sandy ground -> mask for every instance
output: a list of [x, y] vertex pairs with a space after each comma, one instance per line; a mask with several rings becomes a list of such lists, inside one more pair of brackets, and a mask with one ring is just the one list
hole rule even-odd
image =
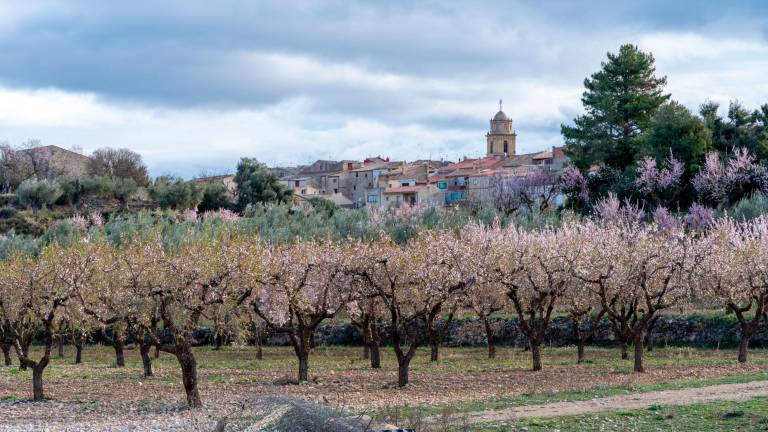
[[745, 383], [716, 385], [704, 387], [630, 394], [582, 401], [565, 402], [515, 407], [502, 410], [475, 412], [468, 415], [467, 420], [473, 424], [512, 420], [522, 418], [549, 417], [574, 415], [617, 410], [642, 409], [657, 405], [669, 406], [674, 405], [686, 405], [698, 403], [717, 401], [743, 401], [762, 396], [768, 396], [768, 381], [757, 381]]

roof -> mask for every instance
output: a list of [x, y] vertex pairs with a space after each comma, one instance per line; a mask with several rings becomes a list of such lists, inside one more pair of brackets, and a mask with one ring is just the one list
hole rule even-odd
[[507, 115], [501, 110], [497, 112], [493, 119], [495, 121], [508, 121], [509, 119]]
[[463, 161], [447, 165], [439, 170], [444, 172], [448, 172], [465, 169], [485, 169], [493, 167], [497, 165], [502, 164], [510, 159], [509, 157], [497, 156], [488, 156], [480, 159], [466, 159]]
[[383, 194], [390, 194], [411, 193], [415, 193], [427, 187], [427, 185], [423, 184], [418, 184], [414, 186], [404, 186], [393, 188], [386, 189]]

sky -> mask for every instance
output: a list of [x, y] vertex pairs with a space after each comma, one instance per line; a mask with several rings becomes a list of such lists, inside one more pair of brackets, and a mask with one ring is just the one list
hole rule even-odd
[[143, 155], [152, 175], [172, 174], [185, 177], [233, 171], [240, 156], [254, 157], [271, 166], [309, 163], [317, 159], [360, 159], [381, 154], [395, 160], [471, 158], [485, 154], [485, 133], [501, 99], [518, 135], [518, 153], [538, 151], [563, 144], [559, 128], [580, 113], [584, 78], [598, 70], [608, 51], [616, 52], [622, 43], [632, 43], [655, 55], [658, 75], [666, 75], [671, 96], [694, 111], [706, 100], [721, 102], [723, 111], [735, 99], [752, 109], [768, 101], [768, 1], [679, 0], [613, 1], [352, 1], [164, 0], [117, 2], [98, 0], [0, 0], [0, 140], [16, 146], [31, 139], [66, 148], [80, 147], [87, 154], [100, 147], [127, 147]]

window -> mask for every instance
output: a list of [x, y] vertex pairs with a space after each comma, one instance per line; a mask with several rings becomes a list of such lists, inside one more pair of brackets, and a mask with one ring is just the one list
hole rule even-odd
[[338, 189], [334, 189], [334, 193], [338, 193]]
[[368, 195], [367, 200], [368, 203], [377, 203], [379, 200], [378, 196], [376, 195]]
[[296, 180], [298, 181], [295, 181], [295, 187], [299, 187], [300, 185], [300, 181]]
[[438, 182], [438, 188], [441, 189], [446, 189], [447, 187], [447, 183], [445, 181], [442, 181]]
[[509, 152], [508, 143], [509, 142], [505, 140], [503, 143], [503, 152], [504, 154], [508, 154]]

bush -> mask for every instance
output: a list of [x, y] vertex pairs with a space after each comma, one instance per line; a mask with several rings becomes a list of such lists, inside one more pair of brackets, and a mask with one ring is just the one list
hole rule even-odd
[[22, 182], [16, 192], [19, 203], [34, 210], [46, 208], [57, 200], [63, 193], [62, 189], [57, 182], [48, 180], [41, 180], [29, 179]]
[[178, 210], [195, 208], [202, 198], [202, 192], [196, 184], [184, 181], [183, 179], [171, 176], [159, 176], [148, 189], [150, 197], [157, 202], [161, 208]]
[[5, 208], [0, 208], [0, 219], [10, 219], [14, 217], [18, 214], [17, 210], [14, 209], [9, 207], [3, 207]]
[[758, 192], [747, 198], [742, 199], [733, 206], [730, 212], [729, 212], [734, 219], [741, 221], [748, 221], [756, 218], [764, 214], [768, 213], [768, 198], [761, 193]]
[[15, 193], [9, 193], [5, 194], [0, 194], [0, 206], [11, 206], [16, 204], [17, 202], [17, 197]]
[[217, 210], [224, 208], [228, 209], [233, 205], [229, 197], [227, 187], [222, 183], [209, 183], [204, 186], [203, 190], [202, 199], [197, 208], [199, 212], [203, 212]]

